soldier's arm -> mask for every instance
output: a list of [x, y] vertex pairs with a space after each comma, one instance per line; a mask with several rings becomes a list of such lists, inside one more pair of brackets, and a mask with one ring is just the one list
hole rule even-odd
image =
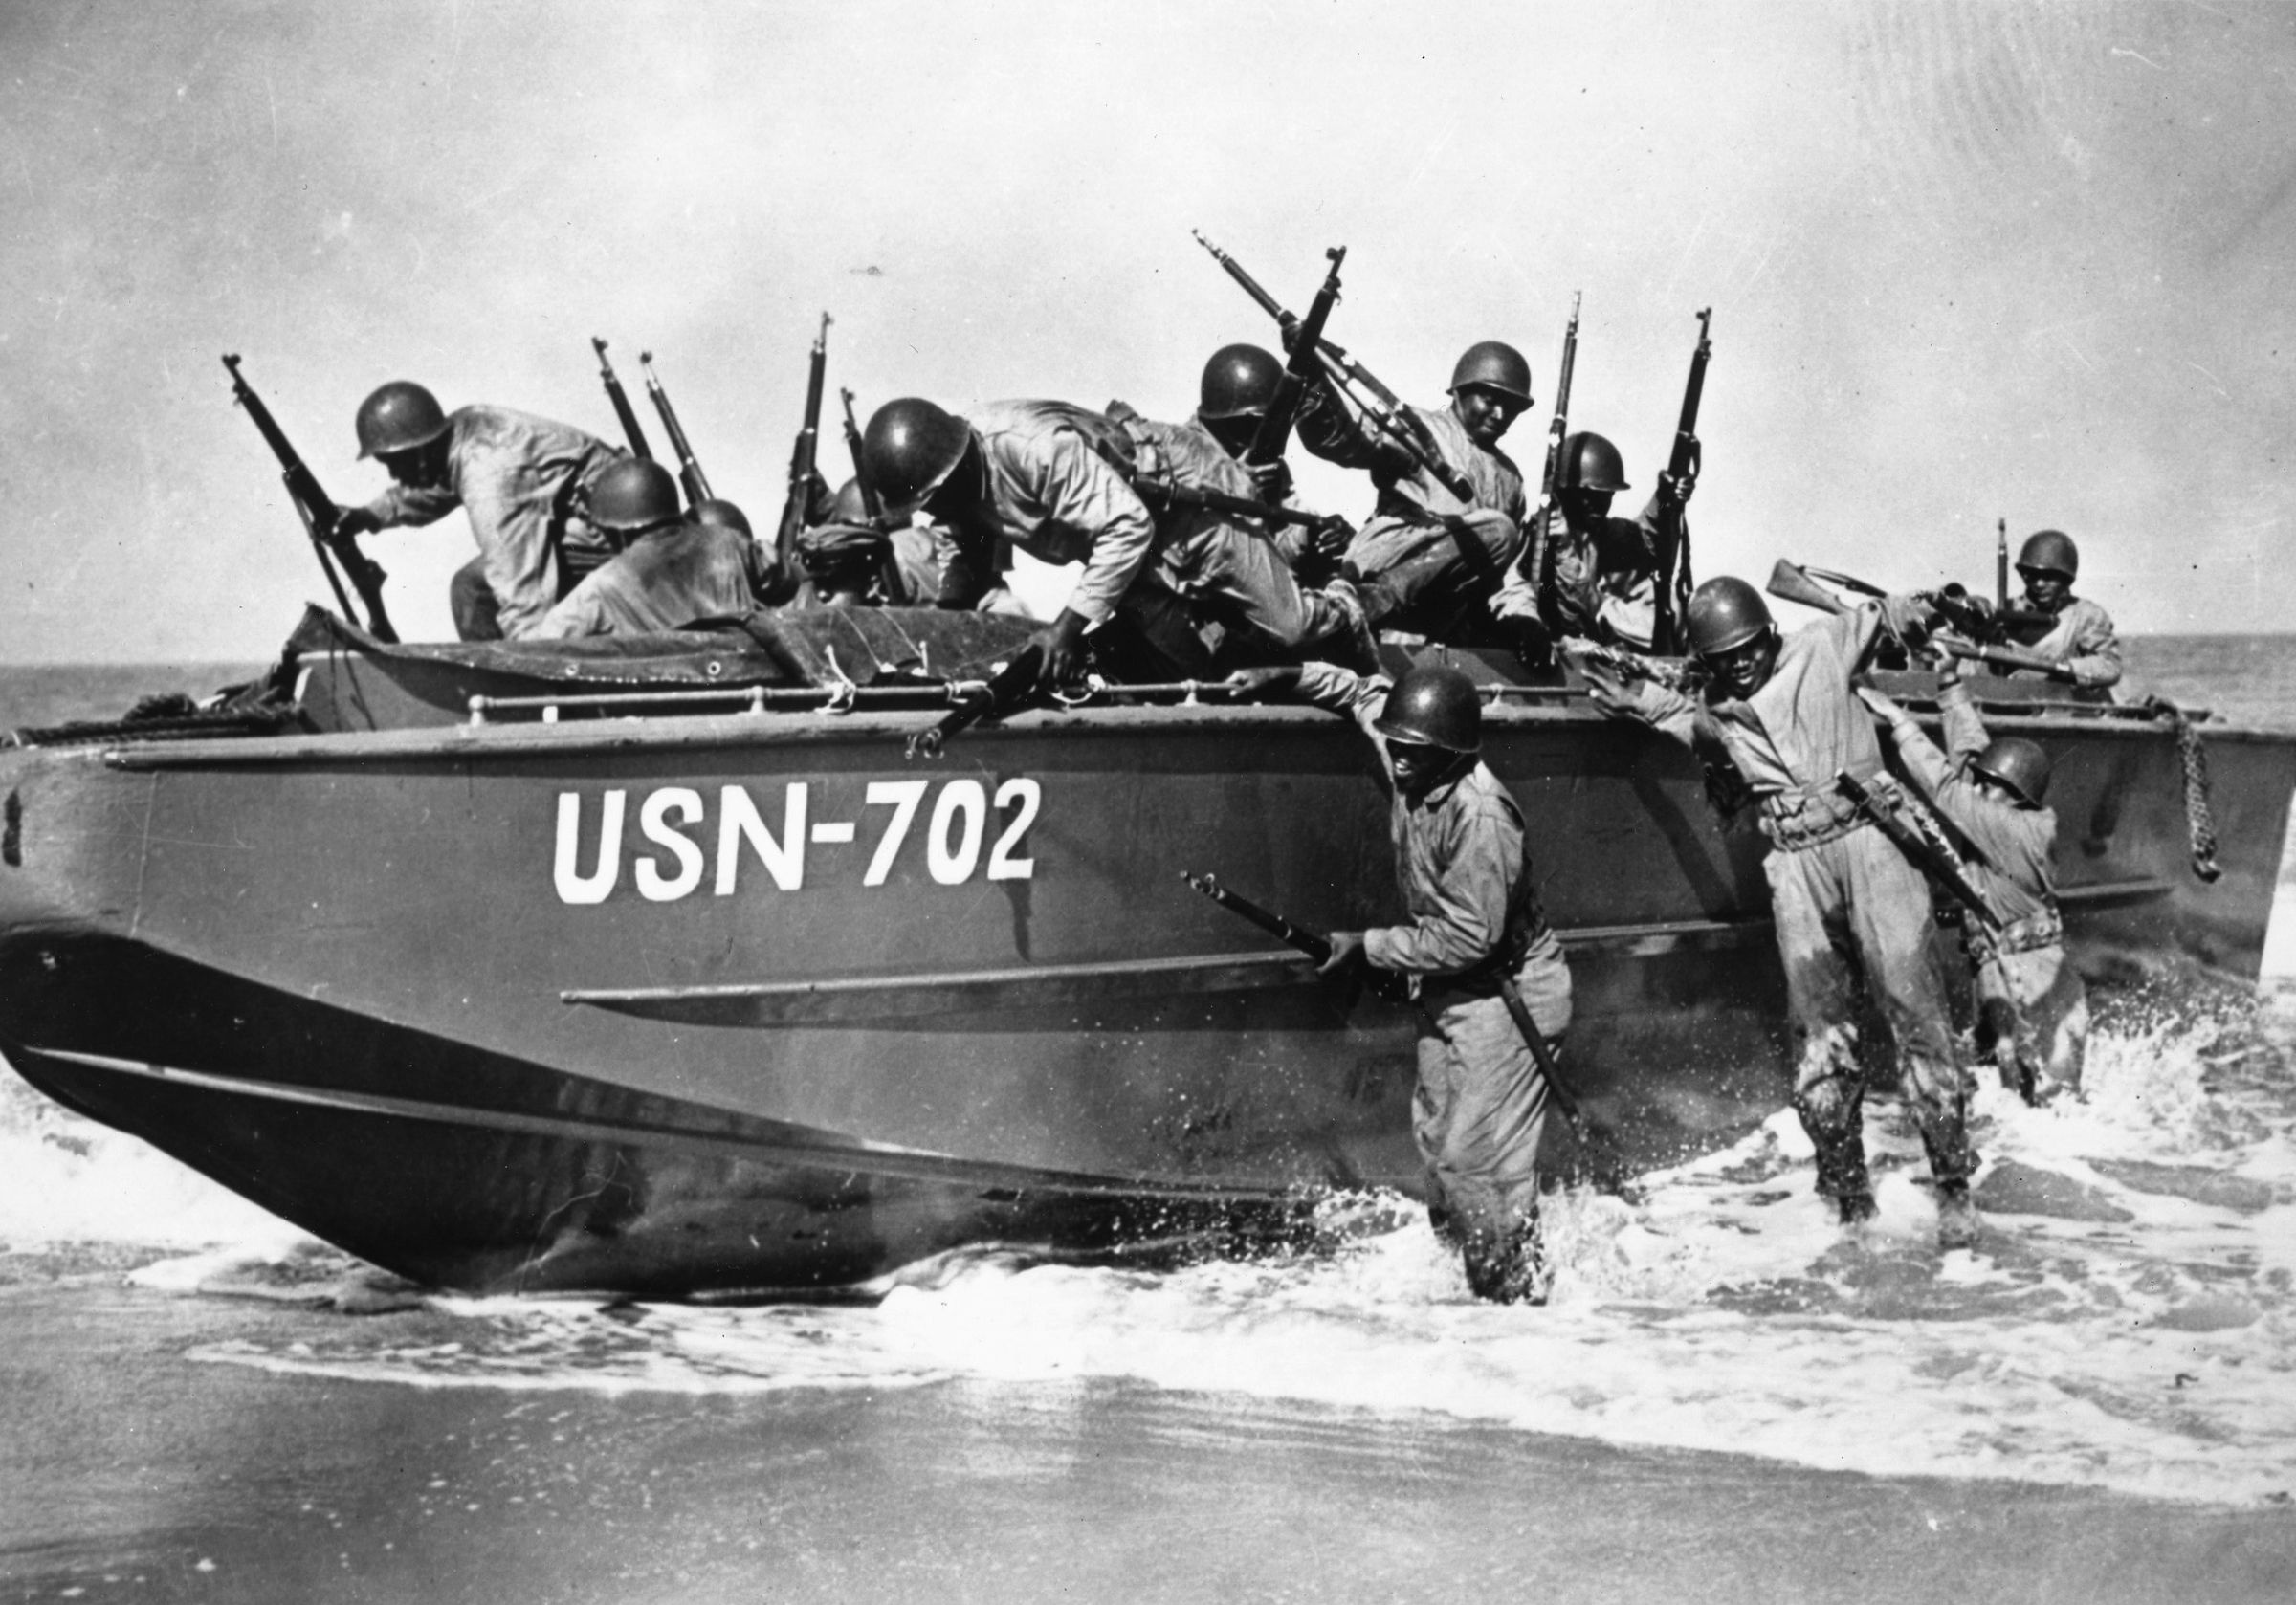
[[598, 583], [611, 568], [610, 563], [586, 578], [570, 593], [553, 606], [519, 639], [534, 640], [568, 639], [608, 633], [609, 627], [600, 602], [601, 589]]
[[1858, 694], [1877, 715], [1900, 757], [1904, 769], [1925, 795], [1937, 801], [1954, 773], [1954, 763], [1929, 738], [1909, 712], [1891, 698], [1870, 687], [1859, 686]]
[[1154, 545], [1155, 526], [1151, 513], [1123, 478], [1075, 429], [1062, 429], [1052, 433], [1038, 470], [1036, 490], [1049, 520], [1089, 534], [1091, 542], [1082, 572], [1065, 608], [1090, 626], [1112, 613], [1146, 562]]
[[450, 487], [412, 487], [393, 483], [369, 502], [354, 511], [360, 516], [360, 530], [400, 527], [420, 527], [434, 523], [461, 505], [461, 497]]
[[1989, 737], [1969, 688], [1956, 671], [1940, 673], [1939, 703], [1948, 753], [1954, 762], [1964, 761], [1983, 750], [1988, 743]]
[[1607, 716], [1642, 723], [1693, 750], [1697, 749], [1699, 704], [1682, 689], [1641, 678], [1628, 679], [1591, 660], [1580, 660], [1593, 707]]
[[1408, 924], [1367, 930], [1364, 934], [1365, 956], [1378, 967], [1408, 974], [1446, 975], [1467, 970], [1488, 958], [1504, 934], [1509, 898], [1522, 853], [1522, 829], [1507, 809], [1487, 799], [1487, 804], [1456, 820], [1457, 834], [1445, 845], [1439, 879], [1428, 889], [1435, 908]]
[[2118, 683], [2123, 673], [2122, 654], [2113, 625], [2102, 608], [2084, 603], [2085, 614], [2074, 635], [2073, 651], [2065, 662], [2083, 686], [2108, 687]]
[[1295, 428], [1300, 444], [1312, 454], [1344, 468], [1364, 470], [1381, 477], [1406, 478], [1416, 468], [1406, 451], [1374, 431], [1327, 384], [1317, 385], [1296, 417]]

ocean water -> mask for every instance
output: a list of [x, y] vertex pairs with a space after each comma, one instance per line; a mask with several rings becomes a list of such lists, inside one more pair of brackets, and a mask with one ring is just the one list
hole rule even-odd
[[[1930, 1597], [1979, 1589], [2023, 1597], [2290, 1597], [2296, 1581], [2296, 859], [2287, 857], [2263, 987], [2102, 999], [2085, 1101], [2036, 1111], [1989, 1088], [1976, 1104], [1985, 1236], [1975, 1251], [1939, 1255], [1918, 1141], [1886, 1099], [1868, 1106], [1881, 1219], [1846, 1241], [1814, 1195], [1808, 1145], [1786, 1111], [1734, 1148], [1642, 1180], [1633, 1199], [1571, 1191], [1549, 1200], [1556, 1293], [1540, 1310], [1477, 1305], [1414, 1203], [1394, 1196], [1332, 1199], [1329, 1253], [1146, 1272], [1044, 1265], [985, 1252], [912, 1267], [867, 1304], [722, 1308], [408, 1297], [142, 1145], [0, 1082], [0, 1580], [30, 1597], [1421, 1597], [1446, 1576], [1527, 1584], [1562, 1597]], [[2296, 729], [2296, 638], [2160, 638], [2130, 643], [2133, 682], [2225, 718]], [[0, 671], [0, 727], [115, 714], [143, 690], [224, 684], [240, 671]]]

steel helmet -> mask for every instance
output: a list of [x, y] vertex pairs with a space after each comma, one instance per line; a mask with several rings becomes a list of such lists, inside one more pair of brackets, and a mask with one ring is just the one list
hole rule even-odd
[[1705, 582], [1691, 594], [1687, 612], [1687, 632], [1691, 654], [1703, 657], [1725, 653], [1742, 646], [1774, 627], [1772, 617], [1760, 593], [1748, 582], [1725, 575]]
[[436, 439], [449, 429], [448, 420], [433, 393], [413, 382], [394, 381], [378, 387], [362, 403], [356, 414], [355, 429], [361, 458], [385, 456], [411, 451]]
[[1446, 666], [1423, 664], [1406, 671], [1395, 683], [1373, 728], [1391, 740], [1430, 745], [1457, 754], [1476, 754], [1480, 747], [1480, 701], [1473, 684], [1465, 673]]
[[1995, 738], [1971, 761], [1974, 772], [2001, 783], [2027, 802], [2038, 806], [2045, 796], [2051, 772], [2050, 759], [2039, 744], [2023, 737], [2008, 737]]
[[2016, 565], [2020, 570], [2031, 569], [2062, 575], [2068, 583], [2078, 577], [2079, 555], [2075, 542], [2064, 532], [2044, 528], [2028, 537], [2021, 547]]
[[1276, 393], [1285, 370], [1283, 363], [1265, 349], [1246, 342], [1225, 345], [1214, 353], [1203, 369], [1200, 389], [1200, 415], [1207, 420], [1264, 415]]
[[887, 402], [872, 415], [865, 431], [862, 471], [875, 489], [887, 513], [897, 516], [915, 511], [952, 474], [972, 443], [970, 426], [926, 399], [911, 397]]
[[1588, 430], [1571, 434], [1564, 440], [1558, 470], [1559, 489], [1597, 492], [1621, 492], [1630, 488], [1625, 478], [1622, 456], [1610, 440]]
[[601, 530], [620, 534], [635, 534], [681, 519], [678, 483], [666, 468], [655, 462], [636, 457], [614, 460], [600, 473], [588, 491], [589, 520]]
[[832, 495], [824, 523], [874, 528], [875, 521], [870, 517], [858, 476], [847, 480]]
[[1518, 350], [1503, 342], [1488, 340], [1471, 346], [1457, 360], [1448, 388], [1454, 392], [1468, 385], [1481, 385], [1508, 395], [1527, 407], [1534, 404], [1530, 364]]
[[729, 529], [744, 537], [754, 538], [754, 531], [746, 516], [737, 504], [722, 498], [709, 498], [696, 504], [688, 516], [694, 523]]

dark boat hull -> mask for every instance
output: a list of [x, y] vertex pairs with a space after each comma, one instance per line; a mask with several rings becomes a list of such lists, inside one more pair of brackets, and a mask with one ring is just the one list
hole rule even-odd
[[[1394, 915], [1383, 805], [1364, 744], [1336, 719], [1299, 710], [1171, 707], [1034, 715], [966, 734], [938, 764], [905, 763], [901, 738], [930, 715], [747, 715], [350, 733], [0, 753], [11, 825], [0, 875], [0, 1052], [59, 1101], [141, 1135], [304, 1227], [390, 1269], [449, 1287], [699, 1296], [847, 1285], [958, 1245], [997, 1241], [1065, 1254], [1285, 1231], [1325, 1187], [1413, 1184], [1411, 1016], [1332, 989], [1181, 883], [1181, 869], [1209, 870], [1314, 925], [1355, 928]], [[1569, 1062], [1588, 1111], [1623, 1138], [1614, 1161], [1650, 1165], [1734, 1139], [1782, 1101], [1785, 1032], [1757, 836], [1720, 829], [1689, 758], [1642, 732], [1561, 705], [1494, 713], [1488, 757], [1525, 806], [1547, 910], [1570, 945], [1578, 994]], [[2177, 755], [2164, 729], [2119, 719], [2003, 719], [2056, 752], [2068, 920], [2085, 967], [2101, 976], [2177, 962], [2255, 975], [2296, 767], [2296, 741], [2232, 732], [2209, 738], [2224, 878], [2204, 886], [2189, 871]]]

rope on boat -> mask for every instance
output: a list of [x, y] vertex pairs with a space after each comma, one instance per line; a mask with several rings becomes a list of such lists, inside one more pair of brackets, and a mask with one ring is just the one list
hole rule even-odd
[[2193, 870], [2201, 881], [2213, 884], [2223, 872], [2217, 861], [2218, 840], [2214, 824], [2207, 759], [2197, 723], [2167, 698], [2152, 695], [2142, 704], [2171, 724], [2177, 742], [2182, 772], [2183, 793]]

